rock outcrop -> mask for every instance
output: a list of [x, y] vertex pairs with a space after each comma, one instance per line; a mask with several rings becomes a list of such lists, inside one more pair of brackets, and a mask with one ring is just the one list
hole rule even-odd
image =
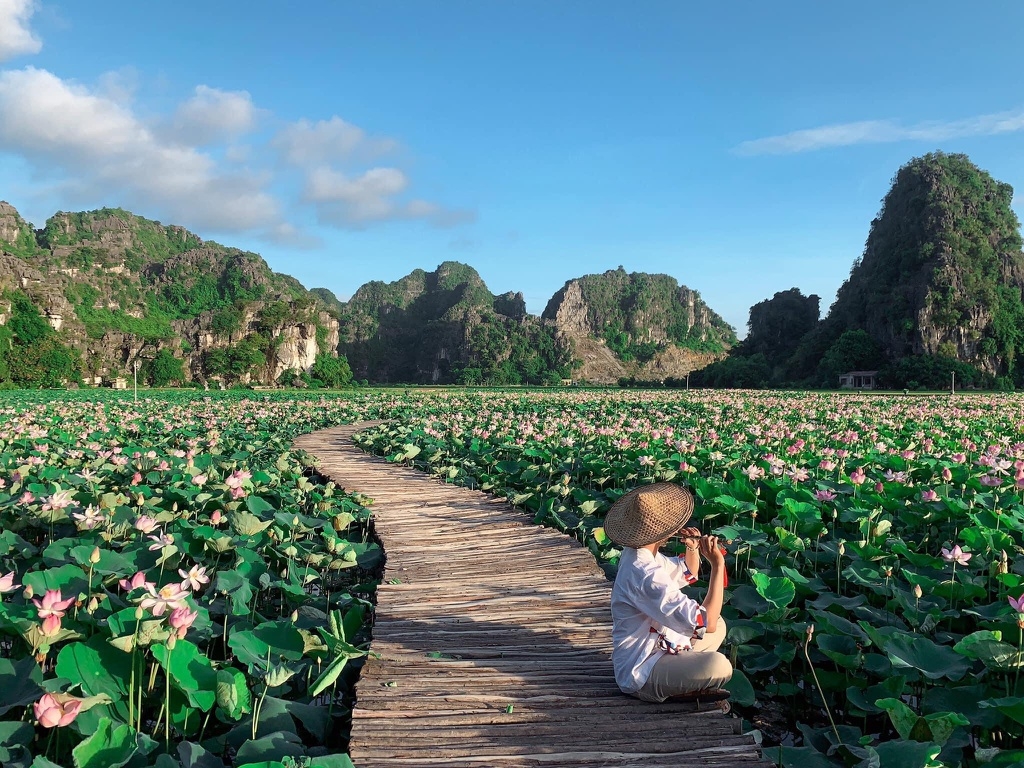
[[1020, 354], [1019, 329], [1024, 323], [1021, 291], [1024, 286], [1024, 267], [1019, 222], [1011, 207], [1013, 189], [976, 167], [966, 156], [936, 153], [912, 160], [898, 171], [878, 217], [873, 221], [862, 258], [855, 263], [827, 318], [832, 337], [848, 329], [863, 329], [880, 344], [890, 361], [913, 355], [941, 355], [970, 363], [991, 374], [1011, 372]]
[[542, 317], [555, 325], [560, 336], [572, 341], [583, 364], [574, 376], [595, 383], [614, 383], [623, 378], [650, 380], [681, 378], [723, 356], [736, 341], [734, 331], [704, 303], [697, 292], [679, 284], [671, 276], [642, 273], [627, 273], [621, 268], [598, 275], [589, 275], [569, 281], [549, 301]]
[[[273, 384], [286, 372], [307, 372], [320, 355], [337, 355], [339, 322], [318, 297], [306, 291], [294, 278], [272, 272], [259, 255], [206, 242], [182, 227], [161, 225], [119, 209], [55, 214], [37, 234], [8, 203], [0, 203], [0, 299], [14, 290], [25, 294], [67, 345], [80, 353], [86, 382], [97, 383], [132, 374], [136, 360], [144, 365], [164, 349], [183, 360], [183, 378]], [[0, 300], [0, 324], [6, 323], [11, 304]]]
[[557, 342], [553, 326], [527, 314], [522, 294], [508, 293], [495, 297], [472, 267], [456, 262], [444, 262], [431, 272], [418, 269], [391, 284], [375, 280], [358, 288], [341, 313], [341, 352], [347, 357], [356, 378], [379, 382], [460, 383], [538, 383], [558, 381], [571, 375], [571, 348], [568, 342]]

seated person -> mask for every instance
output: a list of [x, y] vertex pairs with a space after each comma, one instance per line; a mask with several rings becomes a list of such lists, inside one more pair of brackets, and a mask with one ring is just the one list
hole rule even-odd
[[[613, 623], [613, 663], [617, 684], [623, 692], [652, 703], [673, 700], [700, 702], [722, 701], [730, 695], [722, 686], [733, 676], [729, 659], [718, 651], [727, 631], [720, 615], [725, 585], [725, 561], [716, 536], [701, 536], [696, 528], [684, 528], [694, 509], [693, 495], [681, 486], [665, 482], [635, 488], [614, 503], [605, 517], [604, 528], [608, 537], [623, 547], [611, 599]], [[702, 604], [684, 595], [682, 589], [696, 581], [701, 555], [710, 562], [709, 589]], [[683, 559], [664, 556], [658, 551], [671, 537], [679, 535], [688, 548]]]

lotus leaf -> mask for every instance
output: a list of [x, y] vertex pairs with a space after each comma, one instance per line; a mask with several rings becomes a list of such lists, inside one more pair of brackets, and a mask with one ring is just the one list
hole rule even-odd
[[126, 764], [138, 750], [136, 731], [127, 725], [119, 725], [115, 728], [109, 718], [102, 718], [94, 732], [73, 749], [73, 755], [75, 768], [120, 768]]
[[929, 679], [938, 679], [945, 678], [956, 681], [962, 678], [969, 668], [969, 661], [947, 646], [939, 645], [927, 638], [911, 636], [905, 633], [899, 633], [887, 638], [883, 649], [888, 656], [894, 667], [901, 668], [907, 667], [915, 669]]

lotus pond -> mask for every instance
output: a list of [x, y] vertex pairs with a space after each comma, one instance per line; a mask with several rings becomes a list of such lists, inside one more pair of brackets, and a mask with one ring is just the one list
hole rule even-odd
[[616, 498], [637, 484], [665, 480], [687, 483], [698, 497], [697, 522], [729, 540], [727, 617], [736, 709], [767, 736], [769, 757], [790, 766], [1024, 765], [1024, 686], [1021, 682], [1024, 601], [1024, 398], [1012, 396], [905, 397], [701, 392], [400, 392], [395, 390], [338, 395], [161, 393], [135, 402], [121, 393], [0, 393], [0, 764], [14, 768], [187, 768], [347, 766], [345, 727], [354, 677], [367, 650], [369, 607], [381, 553], [372, 538], [367, 500], [329, 484], [289, 443], [296, 434], [366, 418], [392, 419], [360, 436], [364, 448], [447, 479], [496, 493], [585, 543], [611, 576], [620, 553], [602, 532], [602, 515]]
[[730, 685], [737, 708], [778, 743], [765, 753], [785, 766], [855, 766], [1024, 765], [1024, 685], [1021, 680], [1024, 615], [1024, 398], [1008, 396], [908, 397], [695, 392], [451, 397], [425, 404], [416, 417], [362, 434], [366, 448], [441, 476], [497, 493], [534, 513], [536, 522], [556, 527], [583, 540], [611, 574], [620, 553], [601, 530], [602, 516], [614, 500], [636, 484], [664, 480], [686, 483], [696, 492], [699, 524], [729, 540], [728, 644], [737, 672]]
[[381, 551], [370, 537], [365, 502], [316, 476], [308, 458], [289, 449], [292, 436], [400, 408], [393, 397], [382, 395], [331, 398], [202, 397], [183, 392], [134, 402], [118, 395], [2, 393], [0, 409], [0, 763], [6, 768], [158, 766], [162, 768], [219, 768], [230, 765], [347, 767], [344, 726], [354, 668], [366, 647], [365, 619]]

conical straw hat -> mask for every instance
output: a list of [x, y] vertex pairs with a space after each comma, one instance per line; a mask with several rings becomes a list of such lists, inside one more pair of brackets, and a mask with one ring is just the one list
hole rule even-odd
[[605, 517], [604, 524], [605, 533], [612, 541], [623, 546], [638, 548], [665, 539], [685, 525], [692, 515], [694, 507], [694, 498], [688, 490], [674, 483], [663, 482], [635, 488], [624, 495], [612, 505]]

